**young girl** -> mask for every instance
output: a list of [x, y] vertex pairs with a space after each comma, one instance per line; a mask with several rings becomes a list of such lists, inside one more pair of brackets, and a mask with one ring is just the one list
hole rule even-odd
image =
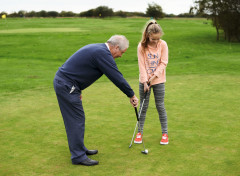
[[141, 108], [145, 93], [146, 93], [146, 98], [144, 103], [139, 121], [140, 123], [140, 127], [136, 136], [134, 143], [142, 143], [142, 139], [143, 129], [144, 124], [147, 110], [149, 102], [149, 98], [151, 93], [151, 88], [153, 89], [155, 100], [156, 107], [159, 115], [159, 119], [161, 124], [162, 134], [162, 138], [159, 144], [168, 144], [167, 114], [164, 105], [165, 86], [164, 84], [166, 81], [166, 68], [168, 61], [168, 48], [167, 43], [163, 40], [161, 38], [163, 34], [163, 31], [159, 24], [154, 20], [150, 20], [146, 25], [145, 29], [143, 33], [141, 42], [139, 43], [137, 51], [138, 55], [139, 72], [140, 74], [139, 79], [140, 83], [139, 84], [140, 106]]

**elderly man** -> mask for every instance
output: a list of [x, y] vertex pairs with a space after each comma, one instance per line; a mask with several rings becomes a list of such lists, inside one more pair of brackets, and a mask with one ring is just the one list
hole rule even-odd
[[69, 147], [71, 155], [72, 164], [77, 164], [89, 166], [97, 165], [99, 161], [92, 160], [86, 156], [89, 155], [97, 154], [99, 150], [89, 150], [85, 147], [84, 142], [85, 120], [85, 116], [82, 104], [82, 100], [81, 91], [89, 86], [104, 74], [124, 93], [130, 98], [130, 102], [134, 107], [138, 107], [138, 100], [130, 86], [118, 69], [114, 60], [115, 58], [120, 57], [125, 53], [129, 45], [129, 41], [123, 35], [114, 35], [105, 43], [87, 45], [81, 48], [75, 53], [60, 67], [55, 76], [54, 81], [54, 87], [64, 122], [68, 140]]

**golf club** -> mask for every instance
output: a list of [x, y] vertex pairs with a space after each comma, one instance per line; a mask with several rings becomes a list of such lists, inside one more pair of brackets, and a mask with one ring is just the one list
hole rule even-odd
[[137, 121], [133, 135], [131, 142], [129, 146], [129, 148], [131, 148], [134, 136], [135, 136], [135, 132], [138, 125], [138, 121]]
[[[147, 92], [145, 92], [144, 97], [141, 108], [140, 109], [139, 113], [138, 115], [137, 107], [135, 107], [135, 110], [137, 121], [133, 135], [131, 142], [129, 146], [129, 149], [132, 145], [133, 139], [134, 138], [137, 126], [139, 127], [137, 128], [140, 128], [139, 123], [139, 118], [141, 114], [144, 103], [146, 98]], [[142, 137], [142, 141], [144, 149], [142, 152], [144, 154], [148, 154], [148, 149], [145, 149], [145, 147], [144, 142]], [[143, 136], [143, 134], [141, 131], [141, 136]]]
[[[135, 111], [137, 120], [135, 128], [131, 142], [129, 146], [129, 148], [131, 148], [134, 137], [135, 136], [136, 128], [139, 127], [139, 118], [137, 110], [137, 108], [135, 108]], [[146, 92], [145, 94], [142, 105], [143, 106], [146, 96]], [[140, 109], [141, 111], [141, 108]], [[140, 112], [140, 114], [141, 114], [141, 113]]]
[[[145, 149], [145, 147], [143, 139], [143, 132], [141, 132], [142, 140], [142, 142], [144, 150], [140, 152], [142, 152], [144, 154], [148, 154], [148, 149]], [[136, 106], [135, 108], [136, 115], [138, 118], [137, 117], [138, 121], [139, 122], [139, 118]], [[143, 100], [142, 106], [140, 110], [140, 113], [139, 113], [141, 116], [142, 109], [144, 102]], [[140, 125], [138, 122], [138, 127], [140, 128], [140, 127], [139, 124]], [[145, 95], [144, 99], [144, 101], [146, 97]], [[142, 130], [141, 129], [141, 131], [142, 131]]]

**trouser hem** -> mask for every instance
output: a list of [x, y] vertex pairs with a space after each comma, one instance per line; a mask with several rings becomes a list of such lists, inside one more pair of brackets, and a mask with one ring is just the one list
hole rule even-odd
[[77, 164], [83, 161], [88, 158], [85, 154], [84, 156], [83, 156], [76, 158], [72, 159], [72, 164]]

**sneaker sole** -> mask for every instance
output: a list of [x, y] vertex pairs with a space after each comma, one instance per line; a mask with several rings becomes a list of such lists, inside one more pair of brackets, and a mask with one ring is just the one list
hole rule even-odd
[[141, 144], [142, 142], [143, 141], [139, 142], [134, 141], [135, 144]]
[[160, 142], [161, 145], [166, 145], [170, 142]]

